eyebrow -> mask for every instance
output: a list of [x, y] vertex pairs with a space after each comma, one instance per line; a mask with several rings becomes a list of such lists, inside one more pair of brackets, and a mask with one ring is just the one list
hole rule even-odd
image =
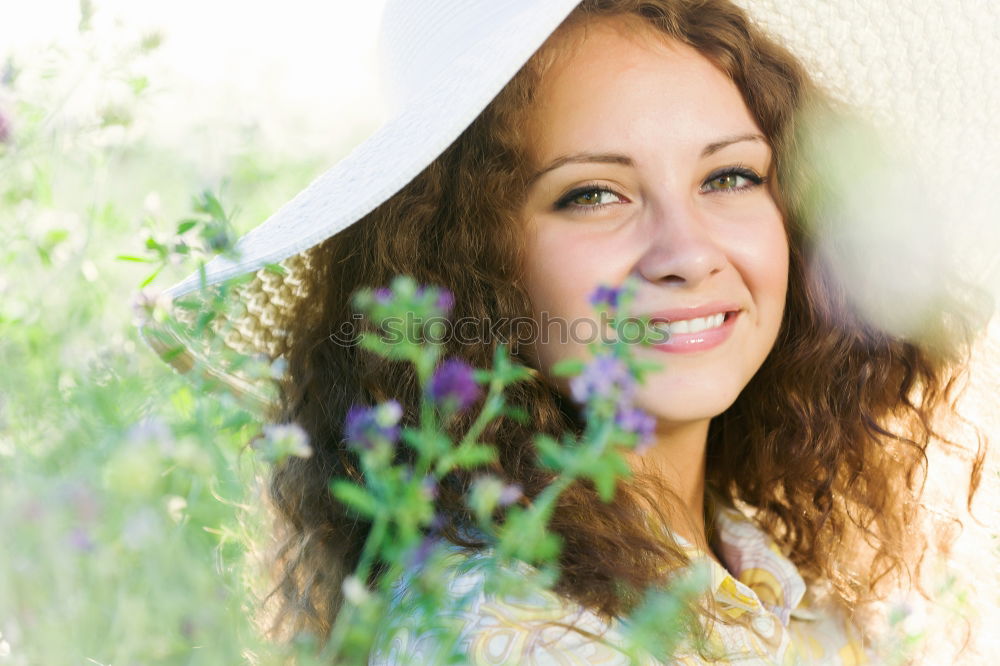
[[[531, 176], [528, 182], [533, 183], [545, 174], [568, 164], [581, 163], [592, 163], [615, 164], [631, 167], [635, 165], [632, 159], [625, 155], [612, 153], [578, 153], [559, 157]], [[766, 143], [766, 138], [760, 134], [744, 134], [727, 137], [708, 144], [702, 149], [701, 158], [708, 157], [733, 144], [748, 141], [757, 141]]]
[[747, 141], [757, 141], [767, 143], [766, 138], [760, 134], [745, 134], [728, 137], [706, 145], [701, 154], [702, 159], [715, 153], [732, 144]]
[[609, 153], [579, 153], [575, 154], [562, 156], [554, 160], [548, 165], [531, 176], [529, 180], [529, 184], [534, 182], [547, 173], [568, 164], [579, 163], [594, 163], [615, 164], [632, 167], [634, 164], [633, 160], [625, 155]]

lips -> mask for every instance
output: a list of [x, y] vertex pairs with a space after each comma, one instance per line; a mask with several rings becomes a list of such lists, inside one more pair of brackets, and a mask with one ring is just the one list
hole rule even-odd
[[717, 328], [723, 324], [727, 313], [717, 313], [717, 314], [701, 317], [676, 321], [656, 321], [651, 324], [655, 327], [662, 330], [672, 336], [680, 334], [699, 333], [706, 330]]
[[741, 311], [738, 305], [725, 303], [714, 303], [701, 306], [660, 311], [650, 315], [651, 325], [668, 334], [668, 340], [653, 346], [658, 350], [670, 353], [692, 353], [711, 349], [725, 342], [730, 336]]
[[715, 302], [702, 305], [669, 309], [649, 313], [650, 321], [655, 322], [676, 322], [692, 320], [720, 314], [738, 313], [742, 308], [737, 304], [728, 302]]

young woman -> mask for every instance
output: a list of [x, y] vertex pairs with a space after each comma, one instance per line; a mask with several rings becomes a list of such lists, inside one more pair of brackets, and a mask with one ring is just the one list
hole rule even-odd
[[[635, 474], [606, 505], [585, 483], [572, 487], [559, 502], [551, 526], [564, 543], [557, 592], [528, 606], [483, 594], [464, 612], [463, 644], [472, 663], [628, 663], [616, 648], [617, 622], [642, 591], [695, 560], [707, 560], [713, 570], [710, 591], [694, 605], [703, 620], [701, 639], [681, 645], [677, 662], [859, 664], [867, 653], [854, 611], [886, 580], [907, 569], [918, 479], [939, 406], [949, 406], [949, 390], [968, 349], [973, 331], [958, 303], [943, 303], [925, 330], [949, 333], [908, 339], [888, 333], [858, 313], [849, 294], [816, 251], [813, 204], [828, 182], [822, 166], [801, 157], [808, 123], [837, 110], [791, 54], [766, 36], [730, 0], [584, 0], [522, 27], [534, 38], [508, 31], [509, 49], [526, 51], [512, 69], [480, 59], [481, 78], [499, 80], [503, 90], [459, 134], [422, 147], [430, 159], [415, 177], [351, 217], [337, 235], [298, 237], [294, 298], [286, 298], [267, 326], [286, 335], [273, 351], [287, 357], [289, 370], [279, 417], [303, 426], [315, 453], [276, 470], [272, 490], [285, 544], [278, 558], [280, 626], [326, 637], [341, 603], [343, 578], [356, 564], [367, 533], [329, 496], [329, 480], [358, 474], [342, 435], [349, 407], [395, 399], [412, 415], [420, 393], [411, 369], [330, 339], [352, 321], [351, 293], [406, 274], [454, 293], [454, 317], [580, 321], [593, 317], [587, 298], [596, 286], [636, 281], [635, 311], [665, 323], [669, 341], [635, 353], [663, 364], [638, 391], [637, 404], [657, 421], [651, 447], [629, 458]], [[495, 472], [533, 498], [552, 478], [535, 460], [533, 433], [560, 434], [580, 427], [567, 385], [550, 374], [555, 361], [588, 355], [579, 340], [551, 338], [521, 345], [518, 359], [538, 372], [507, 395], [530, 414], [527, 425], [501, 418], [483, 437], [500, 451]], [[418, 82], [435, 79], [448, 35], [476, 44], [469, 33], [504, 16], [472, 17], [499, 9], [457, 4], [438, 26], [446, 35], [402, 55], [396, 64], [404, 107], [421, 99]], [[470, 477], [456, 473], [436, 497], [445, 536], [475, 557], [464, 500]], [[427, 637], [401, 634], [373, 662], [422, 663]], [[490, 365], [497, 338], [477, 344], [452, 344], [447, 353], [480, 368]], [[392, 161], [388, 154], [364, 166], [356, 184]], [[352, 192], [344, 186], [329, 205], [350, 208]], [[452, 104], [472, 107], [457, 77]], [[412, 141], [423, 141], [421, 127], [410, 127]], [[400, 35], [426, 27], [397, 25]]]

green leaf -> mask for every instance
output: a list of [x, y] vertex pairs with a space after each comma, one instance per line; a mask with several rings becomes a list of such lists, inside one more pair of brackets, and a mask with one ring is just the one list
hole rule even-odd
[[154, 271], [146, 278], [140, 283], [140, 288], [143, 288], [147, 286], [158, 276], [164, 266], [162, 265]]
[[561, 541], [558, 536], [546, 530], [547, 516], [536, 511], [526, 510], [515, 507], [508, 512], [508, 516], [502, 530], [498, 549], [502, 555], [507, 555], [532, 563], [549, 561], [556, 557], [561, 549]]
[[331, 491], [336, 499], [359, 515], [370, 518], [375, 516], [378, 512], [378, 502], [372, 495], [358, 485], [346, 480], [336, 480], [331, 483]]
[[575, 358], [568, 358], [560, 361], [553, 365], [551, 369], [552, 373], [556, 376], [563, 377], [570, 377], [578, 375], [583, 372], [586, 365], [583, 360]]
[[64, 229], [53, 229], [46, 233], [43, 238], [43, 242], [50, 248], [52, 248], [68, 239], [70, 234], [68, 230]]
[[597, 469], [595, 474], [591, 476], [598, 494], [602, 501], [606, 503], [610, 502], [613, 498], [617, 479], [615, 472], [607, 467]]
[[177, 230], [177, 235], [182, 235], [188, 231], [192, 229], [199, 224], [199, 220], [186, 219], [181, 221], [178, 225]]
[[205, 189], [196, 200], [194, 206], [199, 212], [203, 212], [209, 215], [214, 219], [219, 220], [227, 220], [226, 215], [221, 204], [215, 196], [209, 191]]
[[237, 412], [226, 417], [222, 424], [222, 430], [236, 430], [245, 426], [251, 425], [255, 423], [254, 417], [250, 414], [245, 412]]
[[363, 331], [359, 341], [361, 348], [381, 356], [388, 356], [391, 350], [390, 346], [383, 342], [380, 336], [374, 333], [367, 331]]
[[471, 468], [496, 461], [497, 457], [496, 449], [493, 446], [470, 442], [459, 447], [455, 452], [456, 463], [461, 467]]
[[550, 469], [558, 471], [565, 466], [565, 456], [561, 445], [551, 437], [547, 435], [539, 434], [535, 439], [535, 445], [538, 452], [539, 463]]
[[204, 332], [209, 324], [216, 318], [217, 314], [216, 312], [210, 310], [201, 313], [197, 319], [193, 330], [199, 335]]
[[231, 288], [240, 286], [252, 282], [257, 276], [252, 272], [248, 272], [233, 277], [226, 280], [225, 283], [226, 288]]
[[183, 345], [179, 345], [172, 348], [160, 354], [161, 358], [168, 363], [175, 358], [186, 351], [185, 347]]
[[51, 254], [48, 249], [45, 248], [40, 245], [36, 246], [36, 250], [42, 262], [45, 266], [52, 266]]
[[162, 255], [167, 252], [167, 247], [163, 244], [150, 237], [151, 238], [147, 238], [145, 245], [147, 249], [154, 250]]
[[510, 365], [509, 357], [506, 346], [500, 343], [495, 349], [493, 361], [493, 372], [497, 374], [505, 372]]
[[514, 405], [512, 406], [507, 406], [504, 412], [507, 416], [519, 424], [526, 425], [530, 422], [530, 415], [528, 411], [522, 407]]
[[175, 307], [187, 310], [200, 310], [203, 304], [202, 301], [191, 299], [180, 299], [173, 302]]
[[288, 272], [286, 268], [280, 264], [276, 263], [268, 263], [264, 265], [264, 270], [270, 273], [278, 275], [286, 275]]
[[420, 430], [414, 428], [406, 427], [400, 431], [400, 437], [402, 441], [418, 451], [422, 450], [422, 436]]
[[116, 259], [121, 261], [125, 261], [141, 263], [152, 263], [153, 259], [141, 257], [129, 255], [117, 255]]
[[139, 95], [149, 86], [149, 79], [145, 76], [136, 76], [129, 79], [128, 82], [134, 94]]
[[497, 505], [503, 489], [503, 483], [500, 479], [493, 477], [484, 477], [477, 480], [472, 486], [467, 496], [466, 502], [481, 522], [485, 522], [490, 520]]
[[505, 385], [513, 384], [528, 379], [531, 375], [531, 371], [526, 367], [520, 364], [506, 363], [503, 368], [495, 373], [498, 380]]
[[409, 428], [405, 428], [401, 434], [403, 440], [423, 456], [432, 459], [438, 458], [451, 450], [453, 446], [452, 440], [444, 433], [437, 431], [427, 432]]

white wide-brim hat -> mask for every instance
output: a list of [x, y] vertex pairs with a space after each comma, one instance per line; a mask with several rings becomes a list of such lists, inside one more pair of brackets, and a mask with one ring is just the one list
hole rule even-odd
[[[221, 256], [164, 293], [168, 298], [188, 304], [177, 312], [194, 312], [189, 303], [221, 292], [211, 289], [236, 276], [257, 275], [227, 296], [240, 301], [246, 310], [229, 317], [222, 329], [225, 345], [242, 352], [259, 352], [272, 359], [282, 332], [275, 329], [274, 309], [286, 307], [296, 297], [299, 271], [308, 270], [308, 250], [361, 219], [400, 190], [434, 160], [463, 132], [580, 2], [573, 0], [389, 0], [385, 8], [381, 35], [383, 88], [392, 107], [387, 120], [355, 149], [237, 243], [237, 260]], [[947, 218], [943, 224], [967, 223], [963, 228], [991, 229], [997, 216], [995, 175], [1000, 164], [1000, 67], [1000, 4], [989, 0], [937, 3], [920, 0], [813, 0], [801, 4], [780, 0], [736, 0], [762, 28], [801, 59], [819, 84], [907, 142], [919, 170], [932, 185], [929, 199]], [[272, 394], [251, 376], [223, 363], [218, 349], [180, 321], [148, 319], [142, 326], [143, 338], [176, 369], [216, 379], [256, 406], [269, 405]], [[278, 263], [284, 271], [267, 269]]]

